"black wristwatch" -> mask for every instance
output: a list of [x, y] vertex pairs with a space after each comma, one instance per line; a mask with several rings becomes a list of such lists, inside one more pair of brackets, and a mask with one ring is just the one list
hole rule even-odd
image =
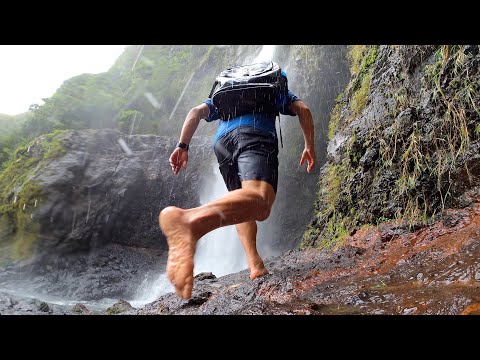
[[187, 151], [189, 150], [189, 145], [185, 144], [186, 143], [179, 142], [177, 145], [177, 147], [184, 149]]

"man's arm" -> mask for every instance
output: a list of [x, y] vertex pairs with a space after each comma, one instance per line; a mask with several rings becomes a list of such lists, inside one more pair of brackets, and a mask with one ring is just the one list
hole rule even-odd
[[316, 161], [316, 157], [314, 145], [314, 127], [313, 118], [310, 110], [306, 104], [302, 100], [291, 102], [289, 107], [290, 111], [298, 116], [300, 124], [304, 137], [305, 144], [305, 148], [301, 156], [300, 165], [307, 161], [307, 172], [310, 173], [314, 166]]
[[[209, 107], [205, 104], [201, 104], [191, 109], [187, 115], [182, 128], [180, 137], [179, 142], [189, 145], [192, 138], [202, 118], [208, 118], [209, 112]], [[169, 159], [170, 164], [175, 176], [180, 172], [181, 168], [186, 168], [188, 161], [188, 151], [182, 148], [177, 147], [172, 153]]]

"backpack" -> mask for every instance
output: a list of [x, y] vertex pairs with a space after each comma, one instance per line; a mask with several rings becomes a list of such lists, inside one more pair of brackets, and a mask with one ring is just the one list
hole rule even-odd
[[288, 88], [287, 78], [283, 75], [280, 67], [275, 62], [261, 62], [259, 63], [229, 68], [221, 72], [214, 83], [209, 96], [218, 113], [223, 120], [229, 120], [233, 118], [247, 114], [260, 113], [279, 115], [278, 109], [276, 107], [276, 99], [280, 96], [287, 96]]

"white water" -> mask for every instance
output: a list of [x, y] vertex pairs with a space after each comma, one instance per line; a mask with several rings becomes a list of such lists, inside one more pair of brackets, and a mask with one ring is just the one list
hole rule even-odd
[[[246, 257], [244, 253], [243, 248], [236, 232], [235, 226], [226, 226], [215, 230], [202, 237], [197, 244], [196, 252], [194, 260], [194, 275], [203, 272], [212, 272], [216, 277], [240, 271], [248, 267]], [[202, 205], [225, 195], [228, 191], [225, 185], [216, 162], [212, 167], [211, 181], [206, 183], [200, 195], [200, 201]]]
[[253, 62], [254, 63], [266, 61], [271, 61], [273, 60], [273, 56], [275, 52], [276, 45], [263, 45], [263, 46], [260, 52]]
[[19, 298], [43, 301], [47, 303], [61, 306], [71, 308], [77, 304], [84, 304], [90, 311], [103, 311], [118, 302], [118, 299], [105, 298], [98, 300], [90, 300], [86, 301], [82, 300], [69, 299], [64, 297], [56, 296], [39, 292], [31, 289], [36, 289], [35, 284], [27, 280], [19, 281], [18, 280], [13, 283], [6, 283], [1, 285], [0, 292], [19, 297]]
[[142, 283], [137, 290], [136, 298], [130, 301], [129, 301], [132, 306], [138, 308], [142, 307], [156, 300], [161, 296], [168, 293], [176, 291], [173, 286], [168, 279], [166, 273], [162, 273], [161, 275], [155, 274], [146, 274], [144, 279]]

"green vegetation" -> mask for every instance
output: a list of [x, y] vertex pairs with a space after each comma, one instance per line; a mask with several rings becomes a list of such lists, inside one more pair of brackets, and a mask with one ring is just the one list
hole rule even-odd
[[[354, 45], [350, 47], [348, 54], [350, 62], [350, 71], [352, 78], [344, 93], [340, 93], [337, 97], [335, 106], [332, 110], [328, 130], [328, 140], [331, 140], [338, 129], [339, 125], [347, 126], [352, 120], [360, 115], [366, 106], [368, 98], [374, 64], [378, 54], [379, 46]], [[346, 104], [349, 104], [348, 108], [348, 112], [343, 118], [340, 122], [340, 115]]]
[[371, 74], [369, 73], [363, 76], [362, 79], [361, 84], [357, 91], [355, 91], [352, 97], [350, 105], [353, 117], [355, 117], [361, 114], [361, 113], [365, 107], [370, 87], [371, 78]]
[[337, 128], [340, 121], [340, 113], [343, 106], [343, 105], [337, 97], [337, 102], [332, 110], [330, 120], [328, 127], [328, 131], [327, 138], [328, 140], [332, 140], [335, 134]]
[[[346, 155], [339, 164], [329, 164], [327, 169], [320, 181], [320, 191], [318, 195], [319, 210], [315, 215], [316, 225], [309, 227], [304, 235], [301, 247], [311, 246], [314, 242], [318, 247], [330, 248], [342, 244], [351, 231], [357, 226], [358, 222], [354, 204], [350, 194], [350, 189], [346, 186], [356, 173], [356, 168], [360, 159], [354, 148], [357, 141], [356, 134], [352, 135], [347, 146]], [[378, 52], [378, 46], [371, 46], [357, 45], [350, 48], [348, 55], [350, 61], [352, 78], [345, 91], [337, 96], [335, 105], [332, 110], [328, 130], [328, 139], [331, 140], [340, 126], [345, 126], [361, 113], [365, 107], [370, 89], [371, 77]], [[349, 204], [347, 213], [343, 213], [338, 207], [340, 200]], [[321, 233], [322, 236], [320, 242], [315, 242]], [[341, 117], [342, 111], [345, 111], [343, 118]], [[319, 225], [323, 229], [320, 233]]]
[[352, 93], [350, 103], [350, 108], [352, 112], [351, 116], [356, 117], [362, 112], [365, 107], [369, 93], [372, 73], [374, 64], [379, 51], [377, 46], [373, 46], [355, 45], [357, 46], [352, 46], [349, 52], [349, 57], [351, 60], [351, 73], [356, 76], [352, 84], [351, 89]]
[[[460, 172], [466, 176], [463, 180], [466, 184], [471, 175], [464, 157], [468, 155], [471, 142], [480, 140], [480, 86], [478, 66], [474, 66], [465, 46], [438, 46], [432, 57], [418, 60], [423, 66], [423, 77], [419, 89], [413, 90], [407, 79], [411, 64], [404, 68], [398, 67], [383, 95], [386, 99], [384, 116], [389, 116], [391, 120], [372, 125], [360, 140], [355, 133], [350, 136], [340, 161], [329, 163], [321, 180], [315, 220], [304, 235], [303, 247], [310, 246], [331, 247], [342, 243], [351, 231], [359, 227], [396, 219], [411, 226], [425, 225], [446, 208], [452, 199], [452, 190], [456, 185], [452, 179], [453, 174]], [[379, 47], [367, 46], [353, 46], [350, 51], [352, 78], [343, 95], [339, 97], [333, 110], [329, 126], [329, 140], [341, 128], [345, 128], [354, 118], [361, 115], [368, 101], [372, 77]], [[377, 159], [362, 182], [353, 180], [356, 173], [367, 173], [360, 165], [360, 158], [373, 149], [374, 145], [378, 150]], [[418, 119], [419, 98], [429, 96], [431, 100], [428, 118]], [[383, 190], [381, 200], [376, 193], [385, 173], [389, 174], [395, 183]], [[380, 212], [373, 217], [363, 214], [360, 218], [357, 212], [372, 205], [373, 201], [378, 202], [376, 209]], [[395, 206], [386, 213], [386, 204]], [[393, 51], [400, 51], [400, 46], [392, 46]], [[415, 49], [401, 49], [408, 52], [415, 53]], [[407, 53], [407, 61], [418, 61], [409, 58]], [[421, 56], [424, 49], [419, 49]]]
[[42, 188], [34, 179], [38, 169], [42, 168], [47, 161], [62, 156], [65, 152], [62, 142], [63, 131], [57, 131], [37, 138], [17, 148], [13, 153], [9, 161], [4, 164], [4, 168], [0, 174], [0, 224], [2, 228], [0, 244], [13, 243], [12, 259], [21, 259], [28, 258], [32, 253], [37, 236], [41, 226], [35, 221], [34, 210], [42, 201]]
[[[65, 81], [52, 97], [43, 99], [44, 105], [32, 104], [27, 114], [14, 118], [7, 115], [0, 115], [0, 166], [10, 158], [11, 153], [17, 146], [27, 143], [39, 135], [49, 133], [55, 130], [80, 129], [114, 128], [127, 133], [155, 134], [177, 136], [185, 116], [190, 108], [202, 102], [207, 97], [216, 75], [240, 53], [245, 50], [247, 46], [222, 47], [211, 45], [146, 45], [144, 46], [129, 46], [108, 72], [97, 74], [82, 74]], [[179, 98], [188, 83], [183, 98]], [[213, 127], [208, 127], [210, 132], [214, 131]]]

